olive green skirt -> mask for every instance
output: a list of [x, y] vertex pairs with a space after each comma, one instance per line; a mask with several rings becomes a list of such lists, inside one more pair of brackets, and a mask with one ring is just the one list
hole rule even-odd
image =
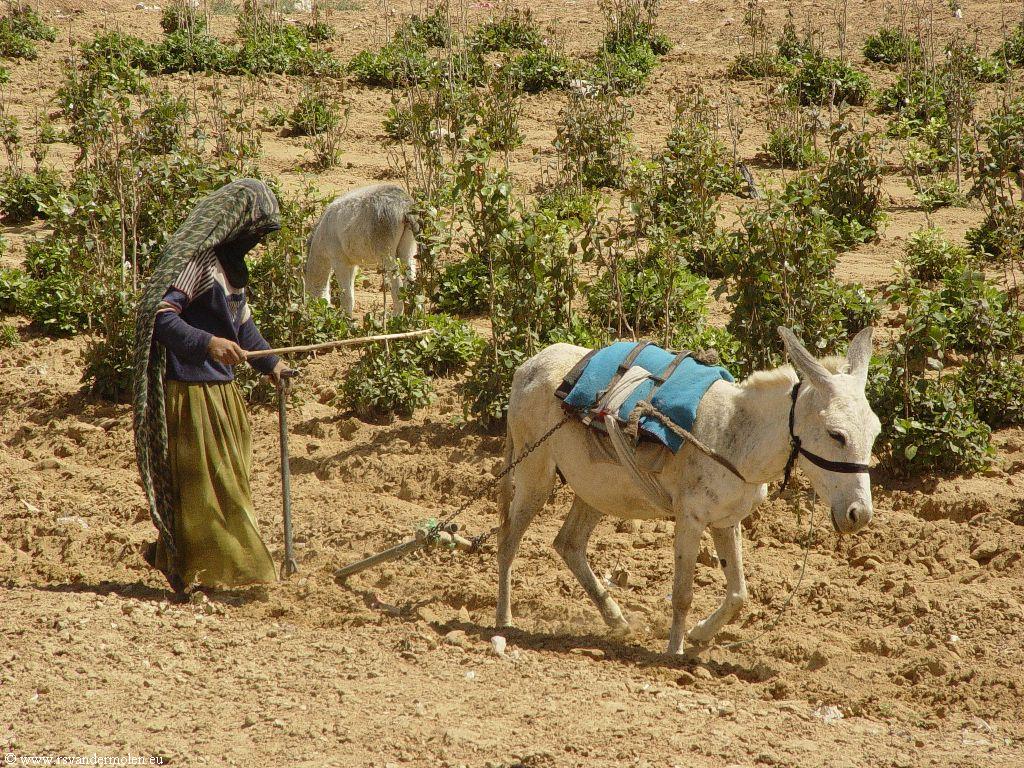
[[185, 584], [213, 587], [234, 587], [277, 581], [273, 559], [258, 532], [250, 488], [252, 457], [250, 427], [243, 399], [235, 383], [192, 383], [166, 381], [166, 412], [169, 458], [175, 509], [174, 534], [179, 554], [178, 569], [173, 569], [161, 541], [157, 545], [156, 566], [166, 573], [178, 570]]

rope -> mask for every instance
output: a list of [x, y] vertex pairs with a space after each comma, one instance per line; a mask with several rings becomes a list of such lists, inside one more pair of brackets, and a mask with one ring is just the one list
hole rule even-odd
[[629, 416], [628, 429], [635, 435], [639, 425], [639, 419], [643, 416], [651, 416], [658, 419], [667, 428], [679, 437], [691, 443], [700, 451], [726, 469], [743, 482], [748, 482], [733, 464], [699, 439], [689, 431], [676, 424], [648, 401], [640, 401]]
[[803, 545], [803, 555], [800, 573], [796, 584], [778, 611], [774, 619], [754, 637], [717, 646], [728, 650], [751, 645], [765, 636], [777, 627], [795, 597], [799, 591], [805, 576], [814, 527], [814, 504], [812, 504], [810, 511], [809, 529]]
[[[531, 444], [514, 460], [505, 467], [474, 496], [469, 499], [448, 515], [440, 520], [435, 528], [440, 529], [447, 525], [492, 489], [519, 464], [546, 441], [572, 418], [571, 414], [565, 413], [562, 419], [553, 426], [535, 442]], [[473, 537], [474, 551], [478, 551], [484, 542], [496, 532], [500, 526], [495, 526], [489, 532]]]

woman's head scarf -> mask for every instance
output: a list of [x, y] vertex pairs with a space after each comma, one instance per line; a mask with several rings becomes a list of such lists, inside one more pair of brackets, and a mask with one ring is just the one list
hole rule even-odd
[[[178, 560], [175, 540], [164, 396], [165, 354], [163, 348], [153, 343], [153, 330], [157, 310], [167, 290], [172, 287], [182, 289], [192, 300], [213, 285], [212, 266], [215, 261], [231, 263], [231, 271], [225, 264], [225, 271], [233, 284], [232, 273], [245, 284], [249, 278], [244, 263], [244, 254], [269, 233], [280, 228], [280, 213], [277, 199], [264, 182], [252, 179], [242, 179], [225, 185], [202, 199], [167, 242], [143, 292], [137, 315], [134, 355], [133, 420], [137, 460], [152, 519], [174, 563]], [[167, 574], [171, 583], [180, 588], [184, 586], [178, 574]]]

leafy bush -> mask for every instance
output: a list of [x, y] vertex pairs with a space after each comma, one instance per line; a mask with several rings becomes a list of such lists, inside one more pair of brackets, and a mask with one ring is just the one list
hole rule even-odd
[[0, 314], [21, 314], [23, 311], [26, 289], [29, 283], [29, 278], [22, 270], [13, 268], [0, 268]]
[[186, 98], [174, 96], [163, 90], [141, 113], [139, 143], [139, 150], [151, 155], [170, 154], [181, 148], [189, 115], [189, 106]]
[[923, 176], [915, 180], [915, 196], [924, 210], [931, 212], [945, 207], [965, 204], [966, 200], [965, 196], [961, 191], [955, 179], [941, 176]]
[[1024, 20], [1013, 29], [1008, 37], [997, 50], [993, 57], [998, 60], [1005, 61], [1010, 67], [1019, 67], [1024, 66]]
[[348, 71], [359, 84], [374, 87], [398, 87], [420, 81], [429, 69], [430, 64], [425, 52], [422, 48], [414, 46], [403, 46], [392, 42], [385, 45], [377, 52], [364, 50], [356, 54], [350, 61], [347, 67]]
[[870, 80], [865, 74], [854, 69], [846, 62], [815, 52], [802, 59], [800, 65], [791, 77], [788, 86], [789, 92], [798, 99], [799, 103], [806, 106], [844, 103], [854, 106], [864, 105], [871, 90]]
[[727, 193], [740, 193], [743, 182], [731, 155], [720, 137], [714, 111], [704, 94], [698, 91], [677, 102], [672, 127], [666, 140], [665, 149], [654, 156], [650, 163], [635, 165], [631, 174], [627, 197], [641, 227], [652, 234], [661, 227], [671, 233], [675, 248], [696, 272], [710, 276], [721, 276], [721, 259], [725, 245], [717, 230], [720, 195]]
[[445, 267], [438, 280], [436, 290], [432, 298], [436, 307], [441, 311], [461, 315], [471, 315], [486, 312], [490, 305], [490, 286], [488, 265], [476, 256], [470, 256], [460, 261], [451, 263]]
[[134, 370], [135, 315], [137, 308], [137, 298], [131, 290], [115, 289], [101, 292], [95, 298], [104, 305], [98, 336], [91, 337], [84, 356], [85, 366], [82, 379], [92, 393], [105, 399], [122, 403], [130, 397]]
[[900, 355], [905, 346], [898, 341], [887, 361], [869, 379], [868, 398], [882, 423], [882, 433], [875, 447], [888, 467], [899, 474], [906, 476], [923, 472], [970, 473], [984, 468], [995, 454], [990, 443], [991, 430], [977, 415], [972, 397], [961, 387], [959, 377], [947, 376], [934, 377], [923, 376], [908, 370]]
[[315, 90], [306, 90], [287, 118], [290, 131], [293, 135], [305, 136], [318, 134], [336, 127], [341, 123], [341, 116], [334, 102]]
[[180, 31], [203, 32], [206, 28], [206, 17], [200, 10], [199, 6], [188, 0], [176, 0], [163, 8], [160, 21], [161, 27], [165, 33], [170, 34]]
[[884, 27], [867, 37], [863, 49], [863, 54], [867, 60], [877, 63], [896, 65], [920, 59], [922, 53], [920, 43], [897, 27]]
[[671, 43], [665, 35], [658, 32], [656, 26], [658, 4], [656, 0], [606, 0], [600, 4], [605, 19], [607, 30], [602, 42], [602, 50], [614, 53], [634, 49], [639, 45], [647, 46], [654, 55], [663, 55], [671, 51]]
[[695, 326], [678, 325], [669, 343], [673, 349], [688, 349], [710, 363], [714, 362], [713, 355], [718, 357], [718, 364], [730, 370], [736, 370], [742, 356], [740, 342], [726, 330], [710, 325], [705, 322]]
[[34, 172], [26, 172], [6, 171], [0, 174], [0, 214], [6, 224], [21, 224], [38, 217], [44, 217], [48, 209], [60, 193], [61, 185], [59, 176], [54, 170], [40, 169]]
[[476, 135], [485, 141], [490, 148], [502, 151], [509, 151], [523, 144], [524, 137], [518, 123], [521, 107], [519, 101], [519, 91], [504, 73], [498, 72], [490, 80], [480, 100]]
[[20, 336], [16, 327], [5, 323], [0, 325], [0, 349], [10, 348], [21, 344]]
[[395, 349], [401, 348], [409, 353], [409, 359], [431, 376], [445, 376], [464, 371], [475, 362], [485, 344], [484, 340], [465, 322], [443, 314], [427, 314], [415, 313], [410, 315], [390, 317], [385, 328], [378, 323], [371, 322], [363, 327], [366, 334], [383, 333], [398, 333], [426, 328], [431, 328], [435, 332], [427, 336], [406, 341], [402, 340], [388, 343]]
[[660, 325], [670, 329], [677, 327], [695, 328], [703, 325], [707, 312], [708, 281], [690, 272], [670, 253], [656, 253], [653, 257], [629, 259], [606, 267], [588, 288], [586, 297], [589, 313], [611, 330], [617, 327], [616, 319], [619, 312], [636, 334], [656, 329]]
[[93, 295], [83, 286], [72, 259], [69, 243], [44, 240], [32, 243], [27, 252], [25, 267], [29, 279], [23, 287], [19, 301], [21, 311], [31, 319], [34, 326], [53, 336], [70, 336], [87, 327]]
[[165, 74], [180, 72], [225, 72], [238, 71], [239, 66], [236, 53], [231, 47], [224, 44], [201, 28], [192, 29], [182, 28], [170, 33], [158, 44], [150, 50], [145, 68], [155, 72]]
[[980, 356], [969, 361], [958, 373], [958, 384], [969, 396], [980, 419], [993, 429], [1024, 425], [1024, 363], [1012, 358]]
[[492, 342], [483, 350], [461, 388], [465, 399], [464, 409], [466, 416], [474, 418], [486, 429], [495, 430], [504, 423], [507, 412], [512, 379], [515, 371], [528, 357], [525, 351], [514, 348], [499, 348]]
[[733, 60], [728, 69], [728, 75], [735, 79], [757, 79], [790, 76], [794, 70], [791, 63], [777, 55], [769, 52], [742, 52]]
[[808, 36], [802, 40], [798, 34], [792, 9], [788, 9], [787, 17], [779, 37], [776, 42], [776, 47], [778, 58], [787, 63], [794, 64], [811, 55], [813, 51], [813, 46]]
[[624, 94], [631, 94], [639, 92], [657, 63], [657, 56], [647, 42], [639, 42], [629, 47], [619, 47], [614, 52], [602, 50], [591, 67], [591, 79], [602, 86]]
[[544, 45], [542, 33], [533, 18], [531, 9], [509, 5], [504, 7], [501, 17], [491, 19], [475, 29], [469, 37], [468, 44], [472, 50], [479, 52], [523, 50], [540, 50]]
[[339, 77], [343, 71], [341, 65], [326, 51], [314, 48], [301, 29], [281, 22], [254, 26], [247, 30], [240, 26], [241, 45], [235, 56], [233, 71], [252, 74], [265, 74], [269, 73], [326, 77]]
[[601, 199], [600, 193], [595, 190], [578, 190], [562, 186], [556, 186], [542, 194], [538, 199], [538, 207], [549, 212], [559, 220], [583, 223], [591, 222], [597, 217]]
[[9, 58], [20, 58], [33, 60], [39, 55], [35, 41], [47, 41], [52, 42], [56, 40], [56, 30], [44, 23], [34, 9], [27, 5], [19, 3], [12, 3], [9, 15], [0, 20], [0, 57]]
[[781, 359], [781, 345], [776, 329], [779, 325], [791, 326], [799, 336], [814, 343], [812, 347], [818, 354], [834, 352], [846, 337], [846, 315], [836, 301], [837, 287], [832, 277], [837, 257], [833, 246], [835, 235], [829, 215], [816, 204], [804, 209], [803, 191], [789, 187], [781, 193], [771, 193], [762, 204], [743, 210], [740, 230], [735, 233], [726, 268], [728, 291], [734, 310], [727, 328], [742, 344], [742, 371], [749, 372], [777, 364]]
[[538, 49], [525, 52], [509, 61], [504, 68], [506, 76], [522, 90], [528, 93], [537, 93], [547, 90], [562, 89], [568, 86], [573, 65], [566, 56], [549, 47], [545, 46]]
[[822, 161], [824, 157], [821, 151], [816, 147], [813, 136], [799, 125], [785, 124], [780, 124], [769, 130], [768, 138], [761, 148], [774, 162], [785, 168], [803, 169]]
[[361, 418], [373, 420], [396, 416], [410, 418], [417, 408], [428, 405], [431, 400], [432, 387], [429, 378], [416, 362], [414, 354], [407, 348], [377, 344], [368, 347], [344, 379], [339, 394], [339, 400], [354, 410]]
[[963, 271], [972, 261], [970, 254], [966, 248], [952, 244], [945, 238], [941, 229], [928, 227], [910, 234], [904, 249], [904, 267], [912, 278], [927, 282], [939, 281], [951, 274]]
[[414, 39], [429, 47], [446, 47], [452, 42], [452, 33], [447, 16], [447, 8], [443, 4], [437, 6], [432, 13], [424, 16], [412, 15], [396, 33], [395, 37], [397, 40]]
[[332, 39], [335, 35], [335, 30], [328, 22], [320, 20], [315, 20], [308, 23], [304, 23], [300, 25], [300, 29], [304, 37], [311, 43], [318, 43], [325, 42]]
[[560, 176], [577, 188], [617, 187], [623, 180], [626, 158], [630, 150], [629, 123], [632, 113], [627, 103], [614, 94], [606, 93], [590, 96], [573, 89], [561, 114], [553, 146], [558, 154]]
[[857, 131], [844, 124], [838, 124], [832, 128], [829, 139], [830, 157], [824, 173], [820, 176], [818, 193], [822, 207], [832, 219], [841, 241], [845, 244], [867, 241], [876, 238], [883, 219], [881, 204], [882, 160], [872, 145], [872, 134], [868, 131]]
[[966, 234], [966, 240], [977, 252], [993, 259], [1015, 259], [1020, 257], [1024, 240], [1024, 208], [1020, 205], [997, 204], [994, 208], [990, 209], [982, 223], [977, 227], [970, 229]]

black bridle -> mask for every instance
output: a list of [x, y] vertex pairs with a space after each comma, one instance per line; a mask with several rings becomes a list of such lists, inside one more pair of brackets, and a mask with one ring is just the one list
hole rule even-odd
[[788, 419], [791, 449], [785, 468], [782, 489], [787, 487], [797, 456], [802, 455], [814, 464], [828, 471], [847, 474], [865, 474], [870, 472], [870, 466], [866, 464], [847, 462], [836, 462], [820, 456], [802, 447], [801, 440], [794, 431], [795, 408], [801, 384], [800, 380], [791, 389], [791, 405]]

